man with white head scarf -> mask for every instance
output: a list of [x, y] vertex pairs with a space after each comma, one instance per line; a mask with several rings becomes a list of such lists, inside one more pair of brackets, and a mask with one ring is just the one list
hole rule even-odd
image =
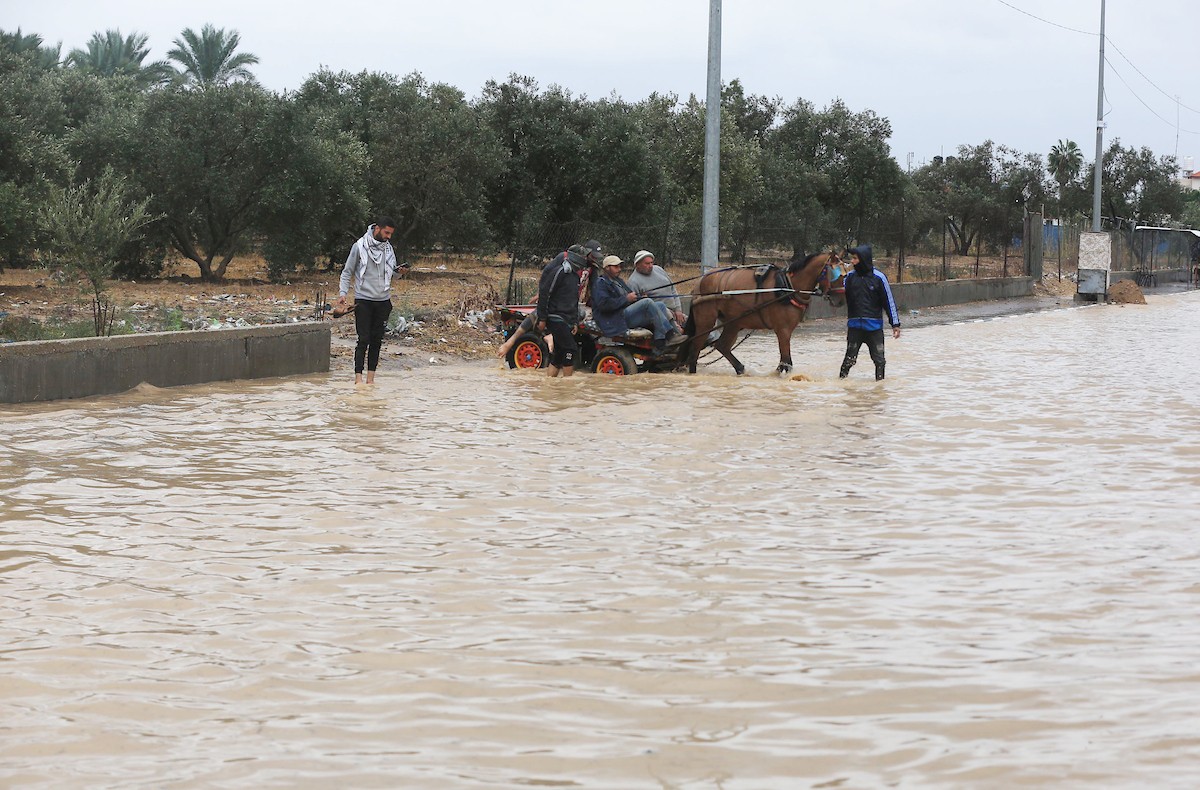
[[363, 383], [364, 365], [366, 370], [366, 384], [373, 384], [388, 319], [392, 310], [390, 283], [397, 266], [396, 256], [390, 241], [397, 223], [389, 217], [380, 217], [352, 247], [340, 279], [338, 304], [345, 307], [347, 295], [352, 285], [355, 293], [354, 307], [357, 342], [355, 353], [355, 384]]

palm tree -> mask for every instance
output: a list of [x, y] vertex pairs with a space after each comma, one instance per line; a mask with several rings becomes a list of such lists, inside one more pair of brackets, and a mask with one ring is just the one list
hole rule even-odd
[[107, 30], [104, 34], [94, 33], [84, 49], [74, 48], [67, 57], [66, 64], [84, 71], [102, 76], [129, 75], [144, 86], [160, 84], [168, 80], [173, 71], [165, 61], [158, 61], [142, 65], [149, 52], [147, 35], [135, 32], [125, 37], [117, 30]]
[[198, 36], [191, 28], [183, 29], [181, 37], [174, 40], [175, 48], [169, 51], [167, 57], [181, 66], [180, 76], [186, 83], [196, 85], [224, 85], [234, 81], [254, 82], [254, 78], [247, 66], [259, 63], [259, 57], [249, 53], [234, 53], [240, 42], [240, 34], [235, 30], [216, 29], [212, 24], [205, 24]]
[[61, 60], [61, 43], [53, 47], [43, 45], [43, 40], [41, 36], [36, 34], [23, 34], [19, 27], [14, 34], [0, 30], [0, 50], [5, 50], [21, 56], [31, 52], [35, 63], [40, 68], [47, 70], [55, 68]]
[[1061, 206], [1067, 184], [1074, 180], [1080, 173], [1083, 161], [1083, 155], [1076, 142], [1059, 140], [1052, 148], [1047, 159], [1048, 170], [1059, 186], [1059, 202]]

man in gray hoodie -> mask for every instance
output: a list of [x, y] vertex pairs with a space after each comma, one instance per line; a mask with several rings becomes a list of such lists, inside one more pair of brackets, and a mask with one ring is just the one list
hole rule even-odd
[[345, 307], [347, 295], [352, 285], [355, 293], [354, 307], [357, 342], [355, 350], [355, 384], [363, 383], [364, 362], [366, 370], [366, 384], [373, 384], [388, 319], [392, 310], [390, 283], [397, 266], [396, 256], [390, 241], [395, 228], [395, 221], [388, 217], [380, 217], [352, 247], [340, 279], [338, 304]]

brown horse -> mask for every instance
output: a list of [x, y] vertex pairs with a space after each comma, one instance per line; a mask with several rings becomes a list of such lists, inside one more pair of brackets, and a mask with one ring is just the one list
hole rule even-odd
[[824, 296], [835, 308], [845, 304], [844, 283], [847, 270], [835, 252], [812, 254], [801, 261], [794, 261], [785, 271], [772, 265], [764, 277], [757, 275], [755, 268], [733, 268], [716, 271], [702, 277], [694, 290], [686, 331], [690, 338], [687, 357], [689, 373], [695, 373], [700, 352], [706, 345], [710, 333], [717, 326], [722, 331], [714, 345], [741, 376], [745, 370], [743, 365], [731, 352], [740, 330], [769, 329], [775, 331], [781, 358], [776, 372], [784, 376], [792, 370], [790, 347], [792, 333], [803, 319], [813, 295]]

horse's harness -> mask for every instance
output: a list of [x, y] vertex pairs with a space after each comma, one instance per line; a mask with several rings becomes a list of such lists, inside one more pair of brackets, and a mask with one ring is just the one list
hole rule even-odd
[[[771, 263], [759, 268], [755, 273], [756, 288], [750, 292], [767, 293], [774, 292], [780, 294], [775, 298], [755, 306], [731, 321], [736, 321], [768, 307], [773, 304], [786, 301], [802, 311], [806, 311], [814, 295], [820, 296], [831, 302], [834, 295], [844, 293], [846, 287], [833, 287], [835, 283], [847, 273], [847, 268], [836, 255], [831, 255], [826, 261], [811, 292], [794, 289], [787, 272]], [[773, 274], [775, 286], [771, 288], [764, 288], [767, 278]], [[724, 292], [720, 295], [731, 296], [749, 292]], [[722, 323], [732, 322], [728, 320]]]

